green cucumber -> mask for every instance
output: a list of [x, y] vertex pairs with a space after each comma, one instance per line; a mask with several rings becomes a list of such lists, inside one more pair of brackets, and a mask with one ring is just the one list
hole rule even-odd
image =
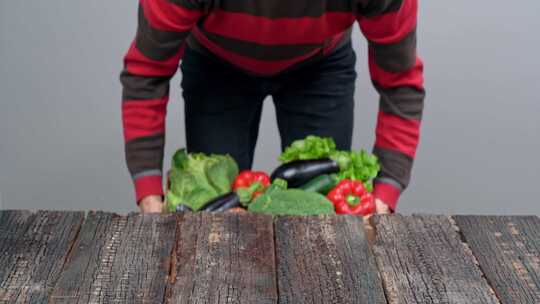
[[323, 194], [327, 194], [331, 190], [339, 183], [339, 178], [334, 174], [323, 174], [325, 175], [320, 175], [312, 179], [305, 184], [298, 188], [309, 192], [315, 192]]

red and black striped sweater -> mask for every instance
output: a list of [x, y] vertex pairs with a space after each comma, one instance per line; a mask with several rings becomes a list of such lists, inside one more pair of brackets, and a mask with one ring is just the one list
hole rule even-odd
[[123, 85], [122, 111], [127, 164], [134, 181], [137, 202], [148, 194], [163, 195], [162, 170], [165, 139], [165, 119], [170, 80], [177, 70], [186, 44], [195, 49], [212, 53], [249, 73], [270, 76], [278, 74], [296, 65], [328, 54], [339, 45], [349, 40], [352, 26], [357, 22], [369, 43], [369, 68], [372, 81], [380, 96], [380, 107], [376, 129], [374, 152], [380, 159], [382, 168], [375, 184], [374, 194], [394, 210], [401, 191], [407, 187], [418, 142], [424, 97], [423, 78], [423, 65], [416, 50], [417, 0], [167, 0], [140, 0], [137, 35], [125, 57], [121, 81]]

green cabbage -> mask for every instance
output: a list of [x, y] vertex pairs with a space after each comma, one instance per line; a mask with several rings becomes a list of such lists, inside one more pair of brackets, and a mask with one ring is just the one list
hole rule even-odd
[[172, 166], [169, 174], [170, 182], [170, 187], [166, 195], [166, 210], [170, 212], [174, 212], [178, 204], [184, 204], [196, 211], [200, 209], [207, 202], [221, 195], [231, 191], [232, 185], [239, 171], [238, 166], [233, 158], [228, 155], [206, 155], [202, 153], [188, 154], [185, 149], [180, 149], [174, 155], [172, 159]]

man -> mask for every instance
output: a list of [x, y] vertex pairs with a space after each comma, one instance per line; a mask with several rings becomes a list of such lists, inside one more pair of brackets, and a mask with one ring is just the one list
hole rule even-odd
[[424, 95], [423, 82], [423, 65], [416, 53], [417, 0], [140, 0], [137, 35], [125, 58], [125, 67], [121, 75], [123, 90], [122, 110], [127, 163], [135, 185], [136, 201], [142, 212], [160, 212], [163, 204], [162, 168], [165, 139], [165, 118], [170, 79], [175, 73], [181, 60], [183, 97], [185, 102], [185, 127], [188, 152], [229, 153], [237, 160], [241, 169], [251, 168], [263, 101], [270, 94], [275, 103], [282, 148], [310, 134], [333, 137], [339, 149], [350, 150], [352, 138], [355, 78], [355, 55], [350, 42], [352, 26], [357, 22], [369, 43], [369, 68], [373, 84], [381, 96], [374, 149], [383, 167], [375, 182], [374, 194], [377, 199], [377, 213], [386, 213], [395, 210], [400, 193], [407, 187], [419, 137]]

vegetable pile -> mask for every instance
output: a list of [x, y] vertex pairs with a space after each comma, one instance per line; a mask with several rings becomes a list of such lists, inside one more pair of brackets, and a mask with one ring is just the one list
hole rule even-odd
[[166, 211], [171, 212], [196, 211], [218, 212], [241, 208], [253, 212], [275, 215], [297, 215], [344, 214], [366, 215], [374, 212], [375, 208], [374, 198], [371, 194], [373, 180], [377, 175], [380, 168], [377, 157], [364, 151], [338, 151], [332, 138], [323, 138], [315, 136], [308, 137], [294, 142], [280, 155], [279, 160], [282, 164], [269, 176], [264, 172], [247, 170], [239, 172], [238, 165], [230, 155], [207, 155], [200, 153], [188, 154], [185, 149], [178, 150], [173, 157], [171, 170], [169, 174], [169, 187], [166, 197]]

